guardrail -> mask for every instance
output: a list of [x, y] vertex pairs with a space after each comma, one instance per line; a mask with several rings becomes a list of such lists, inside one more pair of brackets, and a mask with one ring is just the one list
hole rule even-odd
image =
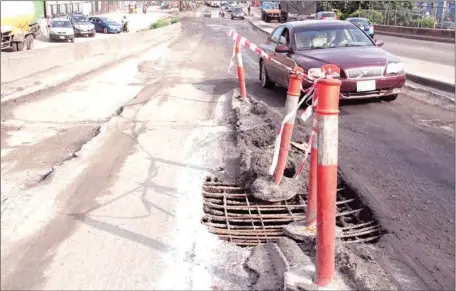
[[375, 32], [379, 34], [389, 35], [416, 39], [434, 41], [451, 43], [455, 42], [455, 30], [434, 29], [428, 28], [406, 27], [402, 26], [380, 25], [378, 23], [375, 27]]

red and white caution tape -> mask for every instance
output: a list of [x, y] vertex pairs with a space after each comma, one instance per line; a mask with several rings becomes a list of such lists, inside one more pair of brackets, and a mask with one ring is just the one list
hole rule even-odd
[[[293, 71], [293, 68], [287, 66], [281, 63], [273, 58], [264, 51], [260, 49], [257, 45], [251, 42], [247, 39], [235, 31], [231, 30], [227, 33], [229, 37], [230, 37], [236, 42], [238, 42], [243, 46], [253, 51], [262, 57], [273, 62], [289, 71]], [[296, 73], [308, 80], [314, 80], [305, 74], [300, 72]]]
[[307, 159], [309, 155], [311, 150], [311, 146], [314, 138], [315, 138], [315, 133], [316, 132], [312, 131], [311, 135], [307, 144], [307, 146], [304, 152], [304, 157], [302, 162], [299, 167], [295, 177], [295, 179], [299, 179], [298, 178], [302, 172], [305, 165]]
[[232, 66], [233, 68], [235, 56], [236, 52], [235, 54], [236, 43], [235, 43], [233, 48], [233, 52], [230, 62], [228, 70], [228, 73], [230, 73]]
[[[283, 128], [286, 123], [297, 111], [304, 101], [306, 101], [313, 92], [313, 90], [315, 87], [315, 82], [310, 88], [306, 89], [307, 93], [306, 94], [301, 100], [293, 111], [286, 115], [284, 119], [282, 121], [280, 128], [276, 137], [275, 144], [274, 154], [273, 156], [272, 163], [269, 169], [269, 174], [273, 176], [278, 161], [278, 157], [280, 149], [280, 143], [283, 130]], [[309, 108], [305, 109], [308, 110]]]

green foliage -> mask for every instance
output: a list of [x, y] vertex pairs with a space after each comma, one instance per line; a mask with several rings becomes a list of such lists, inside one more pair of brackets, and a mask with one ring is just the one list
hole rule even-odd
[[171, 18], [170, 23], [172, 24], [177, 23], [181, 20], [177, 17], [172, 17], [174, 18]]
[[[369, 19], [370, 22], [374, 24], [382, 23], [383, 21], [383, 16], [382, 12], [374, 10], [365, 10], [361, 12], [363, 13], [359, 13], [360, 17], [363, 17]], [[355, 17], [354, 15], [353, 17]]]
[[[361, 12], [360, 11], [359, 9], [358, 9], [354, 11], [347, 16], [349, 17], [360, 17]], [[367, 17], [363, 15], [363, 17], [364, 17], [368, 18]]]
[[149, 27], [151, 29], [155, 29], [169, 25], [169, 21], [166, 19], [160, 19], [152, 23]]
[[434, 26], [436, 22], [435, 18], [431, 17], [427, 18], [425, 18], [418, 20], [419, 24], [419, 27], [424, 28], [434, 28]]

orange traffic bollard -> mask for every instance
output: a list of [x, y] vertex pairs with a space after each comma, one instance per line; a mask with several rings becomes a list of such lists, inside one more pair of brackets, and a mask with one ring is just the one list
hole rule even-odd
[[308, 188], [308, 195], [306, 215], [306, 226], [308, 227], [316, 225], [317, 215], [317, 155], [318, 141], [317, 143], [318, 134], [316, 112], [317, 103], [319, 91], [318, 88], [319, 85], [317, 80], [317, 82], [312, 100], [312, 110], [314, 115], [313, 122], [313, 127], [311, 148], [310, 161], [309, 179]]
[[338, 130], [339, 98], [341, 81], [337, 79], [322, 79], [318, 81], [319, 87], [319, 94], [316, 114], [317, 118], [318, 136], [318, 154], [317, 177], [317, 223], [316, 284], [319, 286], [325, 286], [332, 282], [335, 272], [335, 249], [336, 227], [336, 204], [337, 182], [338, 150]]
[[282, 132], [280, 143], [280, 147], [278, 159], [277, 166], [275, 170], [275, 182], [278, 186], [282, 180], [288, 157], [289, 148], [294, 126], [297, 106], [299, 102], [299, 98], [301, 91], [301, 86], [303, 78], [301, 75], [297, 74], [299, 72], [303, 73], [303, 68], [296, 67], [290, 76], [286, 102], [284, 116], [290, 115], [291, 116], [284, 126]]
[[238, 41], [236, 41], [235, 46], [235, 52], [237, 60], [237, 73], [239, 81], [241, 98], [245, 99], [246, 97], [247, 99], [247, 94], [245, 80], [244, 70], [243, 66], [242, 57], [240, 49], [240, 45]]

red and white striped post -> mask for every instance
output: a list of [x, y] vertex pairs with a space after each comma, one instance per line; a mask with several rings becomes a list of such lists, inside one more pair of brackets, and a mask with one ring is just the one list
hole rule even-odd
[[275, 182], [278, 186], [282, 180], [288, 157], [288, 154], [296, 116], [296, 110], [299, 102], [299, 98], [301, 91], [301, 86], [303, 78], [301, 74], [297, 74], [304, 72], [302, 68], [296, 67], [295, 68], [290, 75], [289, 84], [285, 106], [284, 116], [290, 115], [291, 117], [285, 124], [282, 131], [280, 143], [280, 147], [277, 165], [275, 171]]
[[244, 71], [242, 58], [239, 41], [236, 41], [235, 46], [235, 52], [237, 60], [237, 73], [239, 81], [240, 91], [241, 96], [242, 100], [247, 98], [247, 93], [246, 88]]
[[319, 88], [318, 80], [317, 82], [312, 99], [313, 123], [312, 141], [311, 145], [310, 164], [309, 176], [308, 191], [308, 195], [306, 215], [306, 227], [314, 226], [316, 224], [317, 216], [317, 156], [318, 140], [317, 142], [318, 134], [316, 112], [317, 102], [319, 91], [318, 86]]
[[319, 87], [319, 93], [316, 114], [317, 118], [318, 136], [317, 195], [317, 221], [316, 278], [315, 283], [319, 286], [325, 286], [332, 282], [335, 274], [335, 249], [336, 227], [336, 204], [337, 182], [338, 150], [338, 130], [339, 98], [341, 81], [337, 79], [322, 79], [318, 81]]

